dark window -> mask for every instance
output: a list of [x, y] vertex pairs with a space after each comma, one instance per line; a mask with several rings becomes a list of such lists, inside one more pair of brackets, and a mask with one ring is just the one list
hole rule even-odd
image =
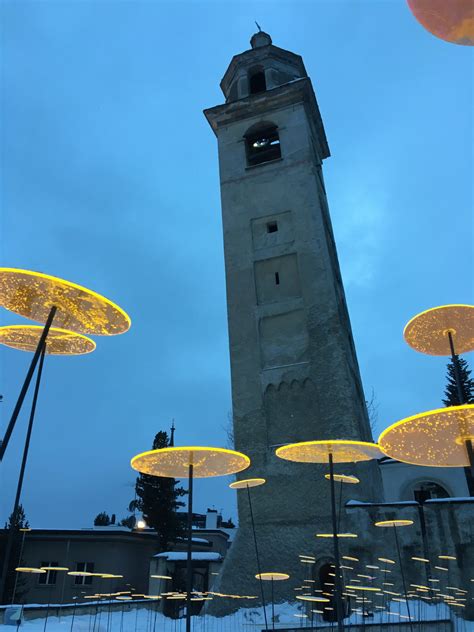
[[424, 482], [419, 484], [415, 487], [413, 491], [415, 500], [421, 504], [427, 500], [439, 498], [448, 498], [449, 496], [448, 492], [444, 488], [438, 484], [433, 482]]
[[[57, 576], [57, 571], [53, 570], [47, 570], [47, 572], [39, 575], [38, 583], [45, 585], [52, 585], [56, 584]], [[39, 568], [52, 567], [58, 567], [58, 561], [42, 561]]]
[[329, 600], [329, 603], [324, 604], [323, 611], [323, 621], [337, 621], [336, 606], [334, 598], [334, 565], [330, 564], [324, 564], [319, 571], [319, 586], [322, 591]]
[[268, 222], [266, 226], [267, 226], [267, 232], [269, 233], [273, 233], [278, 231], [278, 224], [275, 220], [274, 222]]
[[266, 83], [265, 74], [263, 70], [259, 70], [250, 74], [249, 80], [250, 94], [255, 94], [260, 93], [266, 91]]
[[280, 284], [280, 280], [279, 273], [277, 272], [275, 272], [275, 284], [278, 285]]
[[[94, 573], [94, 562], [76, 562], [76, 571], [81, 572]], [[75, 576], [75, 585], [88, 585], [92, 584], [92, 577], [88, 576], [78, 575], [80, 576]]]
[[275, 125], [270, 127], [263, 127], [245, 136], [246, 143], [247, 163], [249, 166], [253, 166], [277, 159], [281, 158], [281, 151], [278, 131]]

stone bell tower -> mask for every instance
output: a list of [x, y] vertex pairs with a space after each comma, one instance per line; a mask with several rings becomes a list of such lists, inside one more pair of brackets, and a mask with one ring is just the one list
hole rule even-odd
[[[251, 456], [252, 466], [238, 477], [265, 477], [267, 484], [251, 490], [263, 571], [287, 571], [297, 583], [301, 581], [298, 553], [314, 554], [320, 559], [331, 557], [331, 541], [315, 539], [316, 530], [330, 531], [329, 483], [324, 479], [325, 467], [284, 462], [275, 457], [275, 446], [290, 442], [331, 438], [372, 440], [329, 213], [321, 162], [330, 155], [324, 128], [312, 85], [300, 56], [273, 45], [270, 35], [260, 31], [251, 37], [251, 49], [234, 57], [221, 82], [226, 103], [204, 111], [218, 141], [227, 291], [235, 448]], [[255, 560], [246, 492], [238, 492], [239, 529], [224, 566], [220, 587], [222, 591], [257, 595]], [[377, 466], [373, 464], [338, 468], [358, 475], [364, 484], [350, 487], [351, 498], [380, 500], [382, 491]], [[286, 581], [285, 594], [292, 590]]]

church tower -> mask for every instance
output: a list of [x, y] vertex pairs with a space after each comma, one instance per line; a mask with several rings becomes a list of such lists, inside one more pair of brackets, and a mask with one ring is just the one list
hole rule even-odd
[[[298, 586], [302, 572], [298, 554], [316, 555], [318, 560], [331, 561], [331, 541], [315, 539], [316, 531], [330, 531], [329, 483], [324, 477], [325, 467], [285, 462], [275, 457], [275, 446], [291, 442], [332, 438], [372, 441], [371, 433], [339, 266], [322, 171], [322, 163], [330, 154], [316, 97], [301, 56], [272, 45], [271, 36], [260, 31], [251, 37], [251, 49], [234, 57], [220, 84], [227, 102], [204, 111], [218, 141], [225, 256], [235, 448], [251, 456], [252, 466], [239, 477], [264, 477], [268, 483], [252, 491], [262, 570], [288, 572]], [[224, 566], [220, 591], [257, 594], [255, 558], [246, 493], [238, 493], [239, 529]], [[350, 497], [380, 501], [382, 491], [377, 467], [374, 463], [337, 469], [356, 474], [364, 484], [351, 486]], [[292, 589], [285, 584], [285, 593]]]

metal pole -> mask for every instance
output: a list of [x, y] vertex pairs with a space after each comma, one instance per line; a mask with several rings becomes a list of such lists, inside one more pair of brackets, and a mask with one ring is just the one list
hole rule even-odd
[[[60, 599], [61, 607], [59, 611], [59, 623], [61, 622], [62, 608], [64, 601], [65, 584], [66, 580], [67, 572], [66, 570], [63, 574], [63, 578], [61, 591], [61, 595]], [[69, 558], [70, 540], [67, 540], [66, 551], [66, 561], [65, 566], [68, 566], [69, 562]]]
[[[428, 543], [427, 538], [426, 519], [425, 521], [424, 507], [422, 502], [419, 502], [418, 506], [418, 510], [421, 529], [422, 540], [424, 557], [430, 561], [425, 563], [427, 579], [428, 584], [431, 590], [431, 584], [429, 581], [431, 578], [431, 564]], [[433, 593], [430, 589], [431, 597]]]
[[193, 580], [192, 555], [192, 515], [193, 493], [193, 464], [189, 464], [189, 469], [188, 480], [189, 484], [188, 489], [188, 499], [187, 534], [188, 539], [187, 546], [187, 573], [186, 588], [187, 592], [186, 597], [186, 632], [191, 632], [191, 596]]
[[343, 483], [342, 478], [340, 482], [339, 497], [338, 517], [337, 526], [337, 530], [339, 533], [340, 528], [342, 512], [341, 510], [342, 508], [343, 485]]
[[274, 603], [274, 580], [272, 575], [271, 580], [271, 592], [272, 612], [272, 628], [274, 631], [275, 627], [275, 622]]
[[12, 515], [12, 520], [7, 539], [5, 554], [0, 582], [0, 594], [1, 604], [6, 600], [4, 595], [8, 570], [13, 543], [17, 516], [24, 476], [27, 460], [34, 419], [43, 366], [44, 362], [46, 347], [46, 342], [42, 348], [40, 361], [38, 370], [27, 432], [18, 482], [15, 500]]
[[[23, 533], [20, 551], [18, 563], [18, 566], [21, 566], [21, 563], [26, 533], [29, 529], [23, 528], [25, 529], [20, 529]], [[13, 593], [12, 598], [12, 604], [13, 606], [16, 594], [16, 593], [18, 578], [18, 573], [15, 573], [15, 580]]]
[[330, 474], [331, 496], [331, 509], [333, 533], [334, 554], [335, 560], [335, 591], [336, 613], [338, 628], [338, 632], [344, 632], [343, 616], [341, 611], [342, 601], [342, 593], [340, 579], [340, 567], [339, 548], [337, 528], [337, 522], [335, 498], [334, 471], [333, 462], [333, 457], [332, 453], [329, 453], [329, 466]]
[[18, 416], [35, 370], [44, 345], [46, 344], [46, 339], [50, 329], [57, 307], [53, 306], [49, 314], [32, 360], [19, 396], [10, 420], [5, 434], [3, 440], [0, 444], [0, 462], [2, 461], [12, 433]]
[[456, 385], [459, 403], [459, 405], [465, 404], [465, 398], [462, 389], [460, 375], [458, 358], [455, 352], [453, 339], [451, 331], [447, 330], [451, 354], [451, 358], [453, 365]]
[[[451, 360], [453, 365], [459, 405], [462, 405], [466, 403], [465, 398], [466, 400], [462, 387], [460, 375], [459, 359], [455, 351], [454, 343], [451, 331], [447, 330], [451, 354]], [[465, 468], [464, 469], [467, 484], [470, 496], [474, 496], [474, 456], [471, 439], [467, 439], [465, 444], [470, 466]]]
[[71, 624], [70, 632], [74, 631], [73, 630], [75, 615], [76, 614], [77, 598], [75, 597], [72, 598], [76, 601], [74, 601], [73, 613], [72, 617]]
[[393, 530], [394, 528], [395, 539], [396, 545], [399, 561], [405, 599], [411, 632], [413, 632], [413, 628], [409, 605], [407, 593], [406, 584], [401, 555], [398, 537], [397, 528], [394, 524]]
[[[52, 594], [53, 588], [53, 584], [51, 584], [49, 592], [47, 608], [46, 613], [44, 626], [43, 631], [44, 632], [46, 631], [49, 615]], [[47, 571], [47, 580], [50, 579], [49, 575], [49, 571]]]
[[256, 555], [257, 565], [257, 569], [260, 579], [260, 586], [264, 617], [265, 624], [265, 628], [268, 629], [268, 625], [266, 613], [266, 607], [264, 595], [263, 581], [261, 577], [261, 568], [258, 550], [256, 534], [255, 525], [252, 506], [251, 500], [250, 489], [247, 483], [247, 489], [249, 506], [252, 526], [254, 542]]

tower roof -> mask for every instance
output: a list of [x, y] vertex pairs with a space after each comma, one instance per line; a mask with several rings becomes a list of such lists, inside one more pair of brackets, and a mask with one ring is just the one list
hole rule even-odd
[[230, 87], [239, 71], [243, 69], [247, 69], [260, 64], [265, 61], [272, 60], [293, 69], [294, 75], [301, 78], [308, 76], [301, 56], [289, 51], [273, 45], [271, 36], [263, 31], [259, 31], [252, 36], [250, 42], [252, 48], [234, 56], [231, 61], [220, 83], [220, 86], [226, 98], [229, 93]]

